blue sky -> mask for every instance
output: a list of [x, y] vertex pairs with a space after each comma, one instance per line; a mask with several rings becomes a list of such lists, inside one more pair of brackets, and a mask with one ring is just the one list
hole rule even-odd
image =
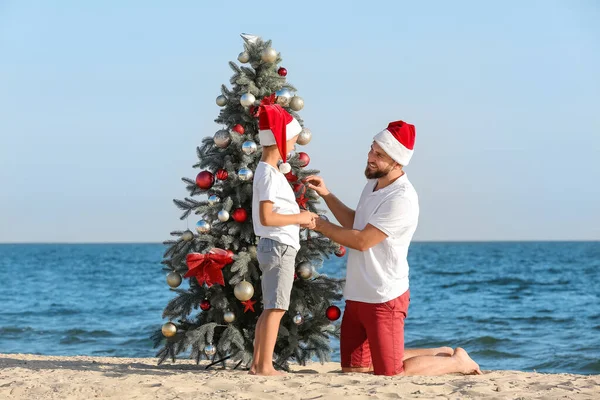
[[349, 2], [209, 2], [186, 1], [168, 3], [153, 1], [53, 2], [0, 0], [0, 242], [159, 242], [169, 237], [169, 231], [186, 227], [171, 199], [187, 195], [180, 177], [195, 177], [196, 145], [219, 128], [213, 121], [220, 109], [214, 103], [221, 83], [228, 83], [231, 72], [227, 65], [242, 49], [241, 31], [272, 39], [274, 48], [281, 52], [289, 79], [306, 102], [302, 116], [314, 139], [304, 150], [311, 155], [311, 166], [320, 170], [334, 193], [354, 208], [364, 184], [363, 170], [372, 137], [390, 121], [401, 119], [416, 125], [416, 152], [406, 172], [420, 194], [421, 218], [415, 240], [600, 240], [600, 24], [600, 3], [593, 1], [414, 2], [394, 1]]

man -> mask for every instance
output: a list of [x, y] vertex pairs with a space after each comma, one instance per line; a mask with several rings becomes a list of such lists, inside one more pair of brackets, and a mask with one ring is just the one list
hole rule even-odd
[[322, 178], [315, 176], [306, 177], [307, 186], [320, 194], [342, 227], [318, 218], [314, 229], [336, 242], [349, 248], [346, 283], [344, 291], [346, 306], [341, 327], [340, 349], [343, 372], [373, 372], [377, 375], [438, 375], [450, 373], [480, 374], [479, 366], [469, 357], [465, 350], [458, 348], [454, 351], [449, 348], [404, 350], [404, 324], [410, 300], [407, 254], [410, 243], [418, 223], [419, 211], [418, 196], [403, 169], [409, 162], [414, 151], [415, 127], [402, 121], [395, 121], [374, 137], [365, 172], [368, 181], [362, 193], [356, 210], [349, 209], [327, 189]]

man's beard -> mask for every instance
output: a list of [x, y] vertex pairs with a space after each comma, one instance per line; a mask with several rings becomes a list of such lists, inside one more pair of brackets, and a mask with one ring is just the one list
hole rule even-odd
[[392, 169], [392, 166], [388, 167], [385, 171], [383, 170], [379, 170], [379, 169], [372, 171], [369, 170], [368, 164], [364, 172], [367, 179], [378, 179], [387, 176]]

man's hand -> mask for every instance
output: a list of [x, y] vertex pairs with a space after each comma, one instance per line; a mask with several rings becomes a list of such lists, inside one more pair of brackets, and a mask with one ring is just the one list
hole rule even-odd
[[315, 218], [316, 219], [318, 219], [318, 215], [314, 213], [306, 211], [303, 210], [298, 216], [298, 223], [303, 227], [309, 227], [313, 225], [314, 225]]
[[320, 176], [311, 175], [304, 179], [304, 181], [307, 185], [309, 189], [315, 190], [322, 198], [330, 193], [326, 186], [324, 181], [323, 178], [319, 177]]
[[327, 221], [326, 219], [323, 219], [319, 217], [314, 221], [314, 225], [311, 229], [315, 231], [320, 232], [320, 231], [323, 226]]

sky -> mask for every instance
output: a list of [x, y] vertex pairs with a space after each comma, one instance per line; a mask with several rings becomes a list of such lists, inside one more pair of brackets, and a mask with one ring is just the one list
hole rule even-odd
[[421, 213], [415, 241], [512, 240], [600, 240], [600, 3], [593, 1], [443, 1], [421, 2], [396, 1], [210, 2], [109, 1], [97, 2], [0, 1], [0, 242], [160, 242], [170, 238], [169, 232], [195, 226], [195, 218], [183, 222], [171, 200], [187, 196], [182, 177], [195, 178], [196, 146], [220, 128], [214, 121], [220, 111], [214, 100], [232, 74], [227, 64], [243, 50], [242, 31], [271, 39], [306, 106], [301, 114], [314, 139], [302, 149], [312, 157], [310, 167], [320, 170], [330, 190], [354, 209], [365, 182], [363, 173], [372, 137], [396, 119], [416, 125], [415, 154], [405, 171], [419, 194]]

